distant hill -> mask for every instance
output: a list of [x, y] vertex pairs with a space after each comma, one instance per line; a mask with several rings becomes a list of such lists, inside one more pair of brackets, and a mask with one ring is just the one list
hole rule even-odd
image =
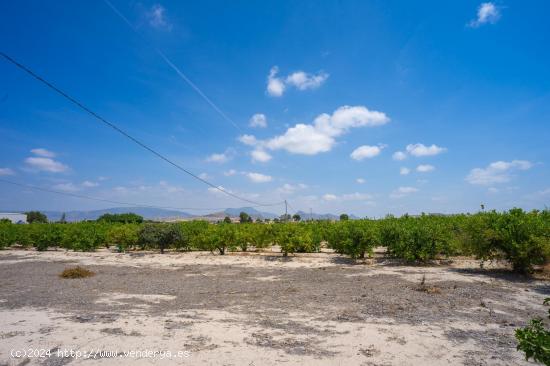
[[[195, 219], [206, 219], [210, 221], [216, 221], [223, 220], [224, 216], [238, 217], [241, 212], [245, 212], [255, 220], [258, 218], [263, 219], [273, 219], [281, 216], [280, 215], [258, 210], [252, 207], [228, 208], [223, 211], [194, 215], [183, 211], [153, 208], [143, 207], [116, 207], [112, 208], [86, 211], [84, 210], [64, 211], [40, 211], [47, 215], [49, 221], [59, 221], [63, 213], [65, 213], [67, 222], [71, 222], [89, 220], [95, 220], [104, 214], [108, 213], [112, 214], [129, 213], [135, 213], [147, 220], [172, 221]], [[323, 214], [313, 213], [311, 216], [314, 220], [339, 220], [339, 215], [329, 213]], [[310, 213], [302, 211], [296, 212], [301, 216], [302, 220], [308, 220], [310, 217]], [[359, 217], [353, 215], [349, 215], [351, 219], [358, 219]], [[20, 212], [18, 211], [8, 210], [7, 212]], [[292, 215], [294, 213], [288, 212]]]
[[[109, 213], [113, 214], [128, 213], [130, 212], [135, 213], [149, 220], [160, 220], [168, 218], [188, 218], [192, 216], [191, 214], [182, 211], [161, 209], [142, 207], [116, 207], [114, 208], [85, 211], [69, 211], [65, 212], [66, 220], [70, 222], [76, 221], [95, 220], [104, 214]], [[64, 212], [58, 211], [43, 211], [47, 216], [50, 221], [58, 221]]]
[[265, 218], [272, 219], [277, 217], [279, 216], [272, 213], [271, 213], [259, 211], [254, 208], [250, 207], [243, 207], [239, 208], [229, 208], [224, 211], [225, 215], [227, 215], [231, 217], [238, 217], [241, 212], [245, 212], [246, 213], [254, 219], [260, 218], [265, 219]]

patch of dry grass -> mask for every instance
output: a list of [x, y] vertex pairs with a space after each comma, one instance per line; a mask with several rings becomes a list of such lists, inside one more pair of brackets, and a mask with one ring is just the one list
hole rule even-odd
[[62, 278], [68, 278], [72, 279], [77, 278], [84, 278], [94, 276], [95, 274], [94, 272], [79, 266], [75, 266], [77, 267], [66, 268], [59, 276]]

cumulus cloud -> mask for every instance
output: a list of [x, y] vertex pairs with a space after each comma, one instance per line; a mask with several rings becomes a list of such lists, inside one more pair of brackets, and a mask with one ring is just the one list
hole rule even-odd
[[326, 194], [322, 196], [322, 199], [326, 201], [367, 201], [372, 199], [374, 197], [371, 195], [366, 193], [362, 193], [357, 192], [353, 193], [339, 195], [331, 194]]
[[384, 147], [383, 145], [375, 146], [364, 145], [355, 149], [350, 155], [351, 158], [355, 160], [360, 161], [366, 158], [372, 158], [379, 155]]
[[209, 175], [207, 173], [203, 172], [203, 173], [198, 174], [198, 177], [204, 180], [205, 180], [209, 179]]
[[372, 111], [363, 106], [343, 106], [334, 111], [332, 115], [324, 113], [316, 117], [312, 124], [305, 124], [301, 123], [287, 129], [284, 134], [265, 140], [257, 140], [254, 136], [248, 135], [239, 136], [239, 141], [246, 145], [259, 147], [271, 150], [285, 150], [290, 153], [295, 154], [314, 155], [323, 152], [330, 151], [335, 144], [337, 137], [348, 132], [352, 128], [377, 126], [385, 124], [390, 120], [383, 112]]
[[271, 96], [278, 97], [282, 96], [285, 90], [285, 86], [284, 82], [281, 78], [277, 77], [278, 71], [278, 66], [273, 66], [270, 71], [267, 80], [267, 93]]
[[259, 173], [251, 172], [247, 172], [249, 173], [245, 173], [246, 176], [251, 182], [256, 183], [264, 183], [272, 181], [272, 177], [268, 175], [266, 175]]
[[435, 167], [431, 165], [427, 165], [428, 164], [424, 165], [418, 165], [416, 169], [417, 172], [426, 173], [426, 172], [430, 172], [436, 169], [435, 168]]
[[410, 169], [406, 167], [401, 167], [400, 170], [400, 175], [408, 175], [410, 173]]
[[266, 128], [267, 126], [267, 119], [265, 115], [260, 113], [257, 113], [252, 116], [249, 121], [249, 126], [251, 127], [255, 127]]
[[46, 149], [42, 148], [34, 148], [36, 149], [31, 149], [31, 153], [32, 153], [38, 156], [50, 158], [54, 158], [56, 155], [55, 153]]
[[172, 29], [172, 24], [167, 20], [166, 13], [166, 9], [162, 5], [158, 4], [154, 4], [146, 14], [147, 19], [150, 26], [157, 29], [170, 30]]
[[251, 152], [251, 155], [253, 162], [267, 162], [272, 159], [272, 156], [264, 150], [262, 149], [256, 149]]
[[298, 71], [291, 74], [286, 78], [286, 83], [295, 87], [300, 90], [315, 89], [319, 87], [327, 80], [329, 76], [327, 73], [321, 72], [316, 75], [309, 74], [302, 71]]
[[410, 187], [404, 186], [406, 187], [400, 187], [392, 192], [390, 195], [390, 198], [401, 198], [409, 195], [418, 191], [418, 189], [414, 187]]
[[230, 157], [225, 153], [214, 153], [207, 157], [206, 160], [208, 162], [220, 163], [224, 163], [230, 160]]
[[307, 185], [300, 183], [301, 184], [292, 185], [294, 184], [285, 183], [285, 184], [277, 189], [278, 192], [285, 194], [291, 194], [299, 190], [301, 190], [307, 188]]
[[68, 166], [50, 158], [42, 157], [29, 157], [24, 160], [28, 167], [34, 170], [51, 172], [54, 173], [59, 173], [64, 172], [68, 170]]
[[430, 146], [426, 146], [420, 143], [415, 144], [410, 144], [406, 146], [406, 151], [411, 155], [417, 157], [428, 156], [432, 156], [437, 155], [446, 151], [447, 149], [443, 147], [440, 147], [434, 144]]
[[279, 70], [277, 66], [271, 68], [267, 78], [267, 92], [269, 96], [279, 97], [283, 95], [287, 87], [294, 87], [299, 90], [315, 89], [321, 86], [328, 78], [329, 74], [320, 71], [318, 74], [312, 74], [301, 71], [297, 71], [284, 78], [279, 77], [278, 74]]
[[491, 24], [495, 24], [499, 20], [501, 16], [499, 8], [495, 4], [491, 2], [487, 2], [481, 4], [478, 8], [477, 15], [476, 19], [474, 19], [469, 22], [469, 26], [475, 28], [487, 23]]
[[485, 168], [473, 168], [465, 179], [471, 184], [478, 185], [491, 185], [501, 183], [505, 183], [511, 180], [514, 171], [522, 171], [530, 169], [533, 165], [531, 162], [523, 160], [514, 160], [509, 162], [503, 161], [499, 161], [491, 163]]
[[234, 169], [230, 169], [230, 170], [223, 172], [224, 176], [233, 176], [237, 174], [237, 171]]
[[393, 160], [400, 161], [404, 160], [408, 157], [407, 156], [404, 152], [400, 151], [396, 151], [392, 156]]
[[361, 178], [357, 178], [356, 181], [358, 184], [363, 184], [367, 181], [365, 179]]
[[0, 168], [0, 176], [4, 176], [15, 175], [15, 173], [12, 169], [8, 168]]

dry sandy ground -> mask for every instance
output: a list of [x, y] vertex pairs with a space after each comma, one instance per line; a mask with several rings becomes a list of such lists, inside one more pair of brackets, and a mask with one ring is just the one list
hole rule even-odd
[[[197, 252], [159, 255], [150, 253], [119, 254], [102, 251], [91, 253], [56, 251], [43, 252], [8, 250], [0, 252], [0, 365], [102, 365], [106, 364], [257, 365], [529, 365], [515, 349], [514, 329], [525, 324], [530, 317], [543, 315], [542, 301], [550, 292], [550, 284], [517, 276], [494, 268], [481, 270], [474, 260], [456, 260], [452, 263], [429, 266], [405, 266], [380, 259], [367, 264], [355, 264], [344, 258], [331, 253], [303, 254], [285, 259], [273, 253], [245, 253], [222, 256]], [[61, 279], [58, 275], [65, 267], [80, 264], [97, 273], [94, 277], [83, 279]], [[16, 352], [29, 354], [34, 357], [13, 357]], [[419, 286], [425, 276], [425, 287]]]

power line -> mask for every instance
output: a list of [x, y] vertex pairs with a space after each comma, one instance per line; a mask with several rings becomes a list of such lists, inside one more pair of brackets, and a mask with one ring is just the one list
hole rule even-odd
[[118, 16], [129, 26], [131, 30], [135, 33], [159, 55], [167, 65], [175, 71], [179, 77], [183, 80], [204, 100], [224, 119], [228, 122], [232, 124], [240, 133], [243, 130], [229, 117], [206, 95], [199, 87], [188, 78], [160, 49], [150, 44], [124, 15], [108, 0], [103, 0], [111, 9], [114, 13]]
[[110, 122], [86, 106], [34, 72], [30, 69], [12, 58], [3, 52], [0, 52], [0, 55], [4, 57], [5, 59], [47, 86], [74, 104], [106, 125], [154, 155], [199, 181], [231, 197], [259, 206], [272, 206], [280, 204], [280, 202], [267, 204], [254, 201], [248, 199], [235, 194], [202, 178], [186, 169], [163, 155], [147, 145], [138, 140], [114, 124]]
[[[29, 189], [61, 195], [90, 200], [120, 205], [125, 205], [129, 206], [151, 208], [161, 209], [182, 210], [180, 211], [187, 210], [212, 211], [219, 210], [224, 210], [227, 209], [222, 207], [212, 208], [181, 207], [163, 206], [152, 205], [137, 203], [132, 203], [120, 201], [104, 199], [90, 196], [77, 194], [68, 192], [64, 192], [41, 187], [11, 181], [3, 179], [0, 179], [0, 182]], [[251, 206], [254, 207], [261, 207], [259, 206]]]

